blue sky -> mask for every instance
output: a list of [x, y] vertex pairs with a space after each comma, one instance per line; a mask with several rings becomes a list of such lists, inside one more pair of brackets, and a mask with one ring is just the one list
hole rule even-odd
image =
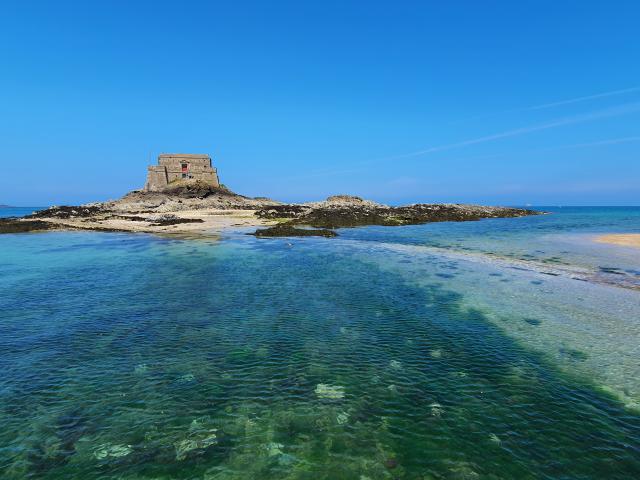
[[35, 206], [112, 199], [143, 185], [147, 168], [161, 152], [210, 153], [224, 183], [237, 192], [292, 201], [319, 199], [331, 194], [350, 193], [392, 203], [453, 201], [495, 204], [639, 205], [640, 193], [640, 1], [567, 1], [265, 2], [120, 2], [4, 1], [0, 18], [0, 203]]

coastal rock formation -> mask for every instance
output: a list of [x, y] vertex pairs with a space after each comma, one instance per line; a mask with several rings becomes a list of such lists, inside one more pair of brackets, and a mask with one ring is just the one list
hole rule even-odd
[[224, 187], [216, 187], [206, 182], [195, 180], [182, 181], [178, 179], [162, 190], [156, 191], [135, 190], [117, 200], [76, 206], [55, 206], [34, 213], [25, 217], [0, 219], [0, 233], [16, 233], [56, 229], [79, 229], [105, 231], [176, 232], [177, 227], [181, 231], [205, 230], [209, 228], [220, 226], [268, 224], [257, 219], [254, 214], [255, 210], [280, 204], [267, 198], [252, 198], [237, 194]]
[[99, 204], [101, 207], [120, 212], [136, 213], [169, 212], [191, 210], [217, 209], [224, 210], [253, 210], [281, 204], [279, 202], [265, 198], [253, 198], [237, 194], [224, 187], [214, 187], [205, 182], [190, 180], [192, 181], [177, 181], [159, 191], [149, 191], [139, 190], [133, 191], [116, 201]]
[[409, 225], [445, 221], [466, 221], [487, 218], [517, 217], [538, 214], [539, 212], [524, 209], [503, 207], [494, 207], [459, 204], [416, 204], [396, 207], [388, 206], [365, 200], [359, 197], [341, 195], [327, 198], [327, 201], [296, 205], [279, 205], [269, 206], [256, 211], [258, 218], [280, 220], [287, 219], [289, 224], [306, 225], [321, 228], [351, 227], [369, 225], [381, 225], [386, 226]]
[[[209, 232], [228, 227], [255, 226], [269, 226], [252, 233], [259, 237], [315, 236], [333, 237], [337, 235], [332, 228], [374, 225], [390, 226], [419, 224], [428, 222], [477, 220], [482, 218], [515, 217], [540, 213], [523, 209], [455, 204], [417, 204], [395, 207], [348, 195], [329, 196], [325, 201], [300, 204], [285, 204], [263, 197], [252, 198], [234, 193], [219, 182], [217, 171], [212, 165], [210, 156], [197, 154], [163, 154], [158, 157], [158, 165], [149, 166], [145, 189], [132, 191], [118, 200], [75, 206], [54, 206], [25, 217], [0, 219], [0, 233], [16, 233], [55, 229], [77, 229], [103, 231], [126, 231], [160, 233], [176, 233]], [[296, 226], [315, 227], [311, 228], [296, 228]]]
[[280, 224], [275, 226], [264, 229], [258, 229], [253, 235], [260, 237], [297, 237], [310, 236], [333, 237], [338, 236], [335, 231], [327, 229], [319, 229], [297, 228], [292, 225], [286, 224]]
[[[178, 181], [159, 191], [133, 191], [118, 200], [77, 206], [54, 206], [23, 218], [0, 219], [0, 233], [15, 233], [54, 229], [78, 229], [104, 231], [133, 231], [163, 233], [205, 232], [232, 226], [267, 226], [272, 228], [256, 230], [254, 235], [261, 237], [314, 236], [332, 237], [337, 235], [332, 228], [374, 225], [393, 226], [445, 221], [463, 221], [502, 217], [515, 217], [540, 214], [535, 211], [525, 209], [457, 204], [416, 204], [404, 206], [389, 206], [349, 195], [333, 196], [324, 201], [301, 204], [285, 204], [263, 197], [253, 198], [239, 195], [223, 187], [216, 187], [206, 182], [196, 180]], [[314, 228], [296, 228], [301, 226]]]
[[7, 218], [0, 218], [0, 234], [7, 233], [5, 234], [16, 233], [24, 233], [34, 231], [39, 231], [50, 230], [56, 228], [55, 225], [48, 222], [37, 220], [24, 220], [20, 218], [11, 217]]

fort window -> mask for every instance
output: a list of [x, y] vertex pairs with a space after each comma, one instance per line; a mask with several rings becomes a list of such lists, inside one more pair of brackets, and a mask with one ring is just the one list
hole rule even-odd
[[181, 164], [182, 172], [187, 172], [188, 170], [188, 165], [187, 163], [183, 163]]
[[184, 178], [182, 179], [187, 178], [187, 174], [186, 173], [182, 173], [182, 178]]

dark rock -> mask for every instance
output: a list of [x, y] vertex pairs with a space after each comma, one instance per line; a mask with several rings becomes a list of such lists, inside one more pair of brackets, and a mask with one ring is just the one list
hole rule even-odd
[[47, 209], [35, 212], [24, 218], [58, 218], [62, 219], [91, 217], [103, 213], [108, 213], [108, 210], [101, 206], [94, 205], [90, 206], [54, 206]]
[[299, 218], [310, 211], [311, 207], [305, 205], [289, 204], [283, 205], [275, 205], [264, 208], [257, 211], [256, 214], [259, 218], [267, 219], [290, 218]]
[[385, 467], [389, 469], [394, 469], [398, 466], [398, 462], [396, 458], [389, 458], [383, 463], [385, 463]]
[[412, 225], [432, 222], [477, 220], [485, 218], [495, 218], [516, 217], [541, 214], [540, 212], [524, 209], [501, 207], [490, 207], [456, 204], [418, 204], [396, 207], [387, 206], [363, 200], [358, 197], [340, 196], [335, 196], [317, 204], [295, 205], [277, 205], [260, 209], [255, 213], [258, 217], [267, 219], [290, 218], [292, 224], [308, 225], [321, 228], [352, 227], [370, 225], [395, 226], [400, 225]]
[[0, 234], [5, 233], [22, 233], [34, 231], [52, 230], [58, 228], [56, 224], [44, 221], [23, 219], [14, 217], [7, 218], [0, 218]]
[[290, 237], [294, 236], [298, 237], [305, 236], [312, 236], [333, 237], [337, 236], [337, 233], [331, 230], [325, 229], [305, 229], [297, 228], [289, 224], [282, 224], [264, 229], [260, 229], [253, 233], [257, 237]]
[[196, 219], [184, 218], [178, 217], [172, 214], [165, 214], [155, 217], [150, 217], [146, 220], [153, 222], [155, 222], [150, 224], [152, 226], [164, 226], [180, 224], [189, 223], [202, 223], [205, 221], [201, 219]]
[[205, 198], [211, 195], [232, 196], [237, 196], [235, 194], [226, 188], [222, 187], [214, 187], [203, 182], [197, 182], [181, 183], [174, 186], [170, 185], [162, 192], [175, 197], [190, 198]]

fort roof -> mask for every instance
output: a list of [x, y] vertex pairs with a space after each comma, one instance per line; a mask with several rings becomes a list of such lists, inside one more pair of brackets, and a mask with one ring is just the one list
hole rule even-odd
[[159, 155], [159, 158], [169, 158], [173, 157], [188, 158], [210, 158], [210, 156], [206, 154], [193, 154], [173, 153], [164, 153]]

